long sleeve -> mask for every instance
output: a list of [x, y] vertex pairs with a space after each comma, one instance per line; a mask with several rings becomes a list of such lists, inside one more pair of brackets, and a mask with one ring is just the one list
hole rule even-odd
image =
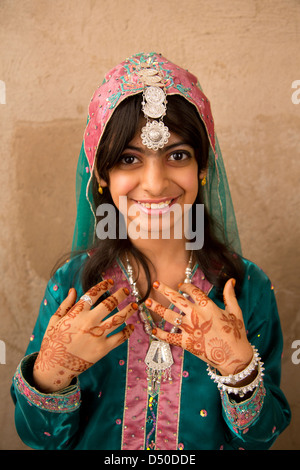
[[[284, 395], [280, 389], [281, 365], [281, 360], [283, 345], [283, 340], [274, 291], [273, 287], [268, 278], [257, 270], [249, 273], [247, 280], [250, 285], [245, 291], [241, 304], [246, 313], [246, 304], [254, 305], [246, 315], [245, 321], [249, 342], [257, 348], [264, 364], [264, 372], [263, 381], [249, 399], [238, 404], [228, 396], [226, 392], [221, 393], [223, 409], [223, 416], [233, 436], [232, 444], [247, 449], [266, 449], [270, 447], [278, 436], [290, 422], [290, 410]], [[260, 280], [260, 288], [256, 288], [256, 295], [251, 287], [251, 276], [255, 284], [258, 276]], [[263, 275], [263, 283], [261, 281]]]
[[15, 423], [18, 434], [25, 444], [32, 448], [39, 449], [65, 449], [72, 448], [75, 442], [79, 428], [81, 395], [79, 380], [65, 389], [56, 393], [44, 394], [34, 388], [32, 377], [33, 366], [49, 321], [51, 317], [56, 311], [71, 286], [67, 285], [69, 280], [66, 276], [59, 276], [48, 283], [35, 326], [25, 356], [20, 363], [14, 376], [11, 391], [12, 397], [15, 404]]

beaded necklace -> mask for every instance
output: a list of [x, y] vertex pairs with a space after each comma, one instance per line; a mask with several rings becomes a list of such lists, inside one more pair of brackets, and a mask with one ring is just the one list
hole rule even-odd
[[[148, 388], [148, 392], [151, 397], [154, 397], [158, 394], [161, 380], [172, 382], [171, 367], [174, 362], [170, 346], [169, 344], [156, 338], [152, 333], [153, 328], [156, 326], [150, 312], [143, 302], [139, 307], [139, 315], [144, 324], [145, 332], [150, 336], [150, 345], [145, 360], [147, 374]], [[129, 261], [128, 256], [126, 256], [128, 280], [131, 286], [132, 292], [138, 302], [141, 298], [135, 282], [133, 276], [133, 269]], [[192, 257], [193, 251], [191, 253], [188, 265], [185, 271], [185, 276], [184, 283], [191, 283], [192, 267]], [[175, 333], [177, 330], [177, 326], [173, 326], [170, 333]], [[158, 325], [159, 326], [163, 326], [163, 321]], [[188, 294], [182, 294], [187, 298]]]

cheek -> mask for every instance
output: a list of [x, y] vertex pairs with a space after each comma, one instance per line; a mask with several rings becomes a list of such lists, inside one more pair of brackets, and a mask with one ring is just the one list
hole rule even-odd
[[113, 200], [116, 206], [119, 208], [119, 197], [122, 196], [127, 196], [134, 187], [134, 183], [133, 178], [128, 175], [120, 174], [112, 174], [110, 177], [110, 184], [109, 189]]
[[190, 196], [196, 198], [198, 191], [199, 180], [198, 177], [198, 169], [196, 166], [194, 169], [181, 174], [181, 185], [187, 194], [192, 195]]

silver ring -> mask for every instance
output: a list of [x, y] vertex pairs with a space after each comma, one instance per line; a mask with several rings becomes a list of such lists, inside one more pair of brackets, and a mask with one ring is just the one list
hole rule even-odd
[[182, 323], [182, 317], [177, 317], [174, 321], [174, 322], [176, 326], [180, 326]]
[[86, 294], [84, 294], [80, 299], [87, 302], [92, 306], [93, 304], [93, 302], [90, 296]]

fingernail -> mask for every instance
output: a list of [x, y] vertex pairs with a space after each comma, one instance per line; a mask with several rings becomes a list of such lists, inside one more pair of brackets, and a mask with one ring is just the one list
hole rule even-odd
[[232, 284], [233, 288], [234, 288], [236, 284], [236, 280], [234, 279], [232, 279]]
[[112, 285], [114, 285], [114, 281], [112, 279], [108, 279], [108, 282]]
[[133, 324], [130, 324], [128, 325], [131, 330], [134, 331], [135, 328]]
[[138, 304], [134, 302], [134, 303], [131, 304], [133, 309], [136, 310], [138, 310]]
[[154, 337], [157, 333], [157, 329], [153, 328], [155, 329], [152, 329], [152, 334]]
[[152, 300], [150, 299], [146, 299], [145, 304], [147, 307], [151, 307], [152, 303]]
[[182, 286], [183, 284], [181, 281], [178, 285], [178, 288]]
[[158, 288], [160, 284], [159, 281], [155, 281], [153, 284], [153, 287], [157, 289]]
[[72, 290], [72, 288], [71, 288], [68, 293], [68, 297], [69, 296]]
[[124, 293], [127, 295], [129, 295], [130, 292], [129, 292], [128, 288], [124, 287], [126, 288], [123, 288]]

